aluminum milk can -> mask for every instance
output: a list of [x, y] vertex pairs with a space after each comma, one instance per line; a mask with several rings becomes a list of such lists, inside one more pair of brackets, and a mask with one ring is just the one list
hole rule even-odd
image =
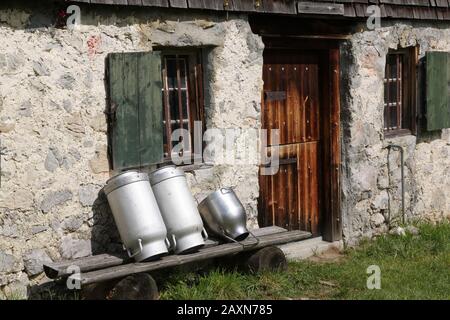
[[155, 198], [151, 188], [147, 174], [134, 171], [127, 171], [109, 179], [104, 189], [106, 195], [122, 240], [128, 255], [138, 261], [142, 261], [151, 258], [155, 258], [168, 253], [168, 248], [167, 231]]
[[238, 241], [244, 240], [249, 234], [246, 224], [246, 213], [245, 209], [233, 190], [230, 188], [220, 188], [220, 189], [210, 194], [199, 204], [198, 208], [209, 233], [227, 239], [231, 238]]
[[150, 182], [163, 217], [167, 230], [171, 248], [177, 254], [191, 252], [204, 245], [204, 241], [207, 237], [207, 234], [203, 227], [202, 220], [198, 211], [196, 202], [193, 197], [188, 187], [184, 171], [178, 169], [174, 166], [167, 166], [158, 169], [150, 173]]

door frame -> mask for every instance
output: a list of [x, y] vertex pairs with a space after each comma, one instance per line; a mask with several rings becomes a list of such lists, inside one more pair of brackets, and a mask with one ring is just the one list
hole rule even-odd
[[[322, 96], [320, 116], [320, 131], [322, 143], [321, 144], [319, 184], [320, 222], [321, 233], [323, 240], [328, 241], [342, 240], [341, 196], [340, 177], [341, 152], [340, 139], [340, 54], [339, 40], [309, 39], [303, 39], [287, 37], [269, 37], [263, 36], [263, 41], [265, 45], [265, 50], [294, 50], [319, 50], [321, 53], [321, 88]], [[264, 103], [264, 96], [262, 93], [262, 103]], [[261, 110], [265, 110], [262, 106]]]

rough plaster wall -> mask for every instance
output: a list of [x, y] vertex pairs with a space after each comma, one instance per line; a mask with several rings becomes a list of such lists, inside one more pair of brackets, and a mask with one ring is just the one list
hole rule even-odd
[[388, 150], [384, 148], [391, 143], [402, 145], [405, 150], [405, 190], [406, 214], [408, 218], [419, 217], [435, 220], [450, 215], [450, 198], [446, 196], [450, 188], [450, 130], [446, 129], [432, 135], [408, 136], [385, 139], [383, 132], [383, 80], [386, 54], [389, 48], [405, 47], [419, 44], [421, 57], [429, 50], [442, 51], [450, 51], [450, 29], [442, 29], [413, 27], [399, 23], [373, 31], [367, 31], [355, 34], [343, 48], [343, 66], [345, 94], [342, 105], [343, 151], [343, 192], [342, 207], [344, 236], [350, 243], [363, 236], [369, 236], [386, 231], [390, 208], [392, 222], [398, 221], [401, 214], [400, 161], [399, 152], [392, 151], [389, 157], [390, 167], [388, 171]]
[[[105, 110], [104, 63], [108, 52], [151, 50], [152, 46], [206, 46], [207, 73], [209, 85], [206, 89], [208, 126], [258, 128], [262, 62], [262, 43], [258, 36], [253, 35], [244, 17], [230, 17], [227, 21], [220, 17], [212, 18], [175, 14], [153, 10], [134, 12], [101, 9], [101, 13], [82, 11], [82, 27], [74, 32], [49, 27], [49, 8], [41, 8], [36, 10], [0, 9], [0, 37], [2, 41], [0, 52], [0, 125], [2, 153], [2, 184], [0, 190], [0, 292], [25, 294], [27, 287], [45, 281], [41, 267], [43, 261], [76, 258], [99, 252], [120, 250], [121, 245], [105, 198], [99, 191], [110, 176], [106, 153], [107, 144]], [[251, 227], [255, 227], [256, 201], [258, 194], [257, 165], [232, 167], [221, 164], [213, 169], [197, 170], [187, 178], [198, 200], [220, 185], [234, 186], [249, 213]], [[237, 141], [236, 148], [243, 146]]]
[[[261, 78], [263, 61], [262, 57], [263, 45], [261, 39], [252, 33], [247, 22], [240, 20], [225, 23], [226, 29], [223, 46], [218, 47], [208, 54], [206, 65], [207, 66], [205, 83], [207, 95], [205, 109], [207, 117], [206, 123], [208, 128], [215, 128], [223, 131], [229, 129], [237, 135], [233, 138], [219, 143], [227, 143], [234, 152], [214, 159], [214, 168], [203, 170], [196, 170], [193, 177], [195, 182], [191, 184], [199, 202], [210, 192], [221, 186], [232, 186], [246, 209], [249, 229], [257, 227], [257, 198], [259, 194], [257, 155], [256, 148], [257, 136], [253, 136], [260, 127], [260, 102], [263, 83]], [[211, 141], [211, 146], [215, 146], [218, 141]]]

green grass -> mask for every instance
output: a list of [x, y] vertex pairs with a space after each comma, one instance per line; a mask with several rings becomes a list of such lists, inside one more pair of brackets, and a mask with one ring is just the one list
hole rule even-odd
[[[203, 275], [192, 273], [176, 273], [160, 284], [161, 299], [324, 299], [450, 299], [450, 222], [444, 222], [436, 225], [424, 224], [419, 225], [420, 233], [417, 237], [410, 234], [402, 237], [389, 235], [382, 236], [372, 241], [365, 241], [357, 249], [347, 249], [339, 262], [320, 262], [306, 261], [290, 263], [287, 272], [269, 272], [255, 275], [215, 269]], [[369, 265], [379, 265], [381, 272], [381, 289], [368, 290], [366, 284], [368, 275], [366, 271]]]

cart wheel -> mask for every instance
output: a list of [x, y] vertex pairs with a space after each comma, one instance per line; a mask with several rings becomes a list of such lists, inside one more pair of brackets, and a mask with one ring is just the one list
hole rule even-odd
[[244, 265], [249, 272], [255, 273], [264, 271], [287, 270], [287, 260], [285, 255], [282, 250], [275, 246], [268, 246], [254, 252], [249, 253], [249, 254]]
[[109, 293], [106, 299], [115, 300], [157, 300], [159, 296], [158, 288], [156, 282], [150, 274], [144, 273], [139, 273], [128, 276], [119, 281]]
[[107, 281], [95, 283], [90, 284], [82, 287], [81, 291], [81, 295], [84, 300], [105, 300], [110, 291], [111, 291], [117, 282], [117, 280], [109, 280], [111, 281]]

